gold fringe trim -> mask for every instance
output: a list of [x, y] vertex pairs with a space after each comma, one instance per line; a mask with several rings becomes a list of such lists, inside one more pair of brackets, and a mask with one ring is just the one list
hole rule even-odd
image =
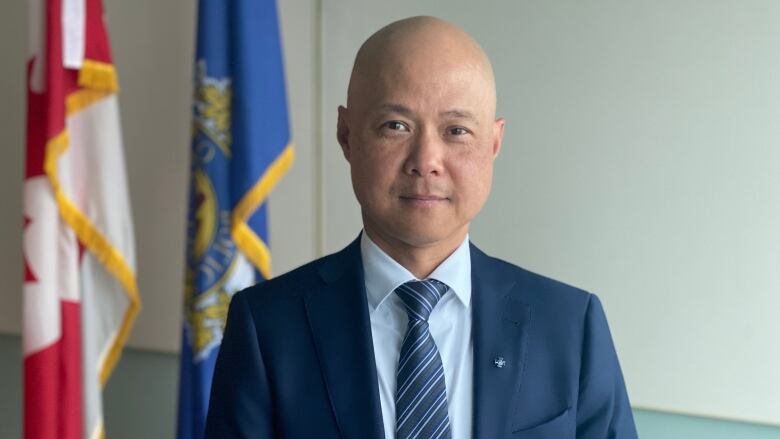
[[116, 71], [113, 65], [93, 60], [85, 59], [79, 72], [78, 81], [79, 86], [90, 89], [116, 93], [119, 90]]
[[257, 182], [242, 198], [233, 211], [231, 233], [234, 241], [239, 249], [261, 273], [266, 280], [271, 278], [271, 258], [269, 248], [262, 240], [245, 222], [265, 200], [276, 185], [291, 167], [295, 156], [292, 143], [290, 142]]
[[119, 359], [133, 325], [135, 318], [141, 307], [135, 275], [124, 257], [90, 221], [67, 196], [61, 186], [58, 178], [57, 159], [68, 149], [69, 139], [68, 132], [65, 130], [47, 142], [45, 155], [44, 168], [53, 191], [60, 215], [75, 233], [78, 239], [122, 285], [129, 299], [129, 305], [125, 313], [119, 331], [114, 339], [103, 364], [98, 365], [100, 383], [103, 388]]
[[247, 258], [261, 273], [265, 279], [270, 279], [271, 275], [271, 257], [269, 248], [257, 234], [244, 222], [235, 223], [231, 234], [233, 239], [237, 246]]
[[81, 89], [72, 93], [66, 97], [66, 114], [69, 116], [81, 111], [90, 105], [114, 93], [110, 92], [88, 89]]
[[78, 83], [81, 88], [65, 97], [66, 109], [66, 115], [70, 116], [84, 109], [94, 103], [118, 91], [118, 86], [116, 73], [113, 65], [90, 60], [84, 60], [79, 74]]
[[89, 437], [92, 439], [105, 439], [105, 431], [104, 427], [103, 418], [99, 419], [94, 429], [92, 434]]

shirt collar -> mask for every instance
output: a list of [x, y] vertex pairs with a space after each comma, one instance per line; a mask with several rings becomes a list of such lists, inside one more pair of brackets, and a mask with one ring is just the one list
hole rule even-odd
[[[369, 238], [367, 234], [363, 231], [360, 244], [368, 303], [372, 313], [399, 285], [416, 279], [414, 275], [388, 255]], [[464, 306], [469, 307], [471, 295], [471, 268], [469, 240], [468, 234], [459, 247], [434, 270], [429, 277], [440, 281], [448, 285]]]

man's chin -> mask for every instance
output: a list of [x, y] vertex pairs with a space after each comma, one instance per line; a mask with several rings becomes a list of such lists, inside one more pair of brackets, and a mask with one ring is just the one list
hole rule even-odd
[[398, 248], [429, 248], [441, 245], [460, 245], [468, 230], [468, 224], [458, 227], [445, 219], [444, 221], [436, 215], [418, 217], [410, 215], [391, 218], [396, 221], [372, 221], [372, 217], [364, 215], [364, 226], [369, 236], [373, 241]]
[[400, 231], [397, 235], [408, 247], [425, 248], [435, 247], [439, 245], [458, 245], [465, 236], [466, 229], [461, 233], [458, 231], [453, 231], [450, 233], [444, 233], [442, 228], [433, 227], [427, 225], [423, 228], [416, 228]]

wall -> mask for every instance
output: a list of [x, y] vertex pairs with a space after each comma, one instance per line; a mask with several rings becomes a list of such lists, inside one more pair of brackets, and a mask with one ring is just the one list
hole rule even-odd
[[[765, 1], [715, 1], [704, 11], [694, 2], [494, 2], [489, 9], [464, 0], [442, 4], [411, 2], [378, 3], [313, 1], [280, 1], [296, 164], [271, 197], [270, 222], [275, 271], [280, 273], [349, 241], [359, 230], [357, 210], [335, 139], [335, 106], [343, 102], [350, 63], [358, 44], [375, 28], [395, 18], [427, 12], [457, 21], [476, 36], [494, 60], [500, 93], [499, 110], [509, 121], [505, 149], [497, 166], [494, 193], [471, 234], [486, 251], [599, 293], [607, 308], [633, 400], [645, 407], [766, 421], [780, 413], [776, 367], [780, 349], [765, 338], [778, 333], [771, 304], [776, 299], [778, 247], [778, 126], [780, 33], [772, 25], [780, 16], [780, 5]], [[129, 350], [106, 391], [106, 423], [114, 435], [165, 437], [173, 434], [180, 313], [195, 2], [105, 1], [121, 88], [120, 102], [139, 259], [138, 280], [144, 305], [129, 344], [142, 350]], [[19, 334], [21, 280], [21, 185], [23, 157], [25, 3], [11, 2], [0, 17], [0, 94], [5, 102], [0, 133], [7, 154], [0, 163], [0, 277], [11, 280], [0, 296], [0, 333]], [[728, 437], [760, 438], [779, 434], [777, 429], [638, 410], [641, 437]], [[19, 370], [18, 337], [0, 337], [0, 389], [17, 389], [0, 395], [0, 437], [18, 437]], [[134, 422], [141, 415], [150, 422]]]
[[[409, 15], [438, 15], [466, 27], [491, 57], [497, 79], [498, 114], [506, 119], [506, 132], [489, 201], [471, 227], [471, 239], [487, 252], [535, 271], [597, 293], [604, 303], [633, 404], [639, 407], [780, 425], [780, 320], [775, 315], [780, 306], [780, 202], [780, 55], [780, 3], [769, 1], [709, 1], [706, 8], [698, 1], [494, 1], [487, 4], [466, 0], [440, 2], [343, 0], [323, 3], [323, 140], [335, 139], [335, 123], [328, 123], [337, 105], [344, 103], [351, 62], [360, 43], [383, 24]], [[359, 208], [351, 195], [348, 168], [331, 143], [324, 143], [324, 209], [325, 249], [331, 252], [353, 237], [360, 224]]]

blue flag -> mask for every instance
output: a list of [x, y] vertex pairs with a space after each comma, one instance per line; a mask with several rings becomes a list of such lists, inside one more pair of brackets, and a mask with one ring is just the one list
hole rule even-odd
[[293, 151], [290, 141], [282, 56], [275, 0], [199, 0], [195, 70], [190, 189], [185, 284], [185, 294], [177, 434], [179, 439], [199, 439], [203, 437], [212, 377], [230, 299], [235, 292], [270, 276], [270, 253], [268, 248], [266, 216], [268, 194], [293, 162]]

